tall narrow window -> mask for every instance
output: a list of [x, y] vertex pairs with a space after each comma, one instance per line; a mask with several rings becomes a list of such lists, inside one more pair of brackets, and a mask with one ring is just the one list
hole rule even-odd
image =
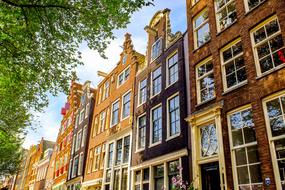
[[73, 155], [75, 151], [76, 141], [76, 133], [73, 137], [72, 148], [72, 153]]
[[268, 130], [268, 134], [270, 145], [270, 147], [274, 155], [272, 155], [272, 159], [273, 165], [275, 169], [274, 172], [277, 179], [276, 180], [277, 189], [285, 189], [285, 154], [284, 155], [285, 149], [285, 137], [284, 139], [285, 131], [285, 92], [283, 91], [277, 94], [274, 94], [263, 102], [265, 115], [266, 117], [266, 123]]
[[130, 67], [127, 68], [119, 74], [118, 79], [118, 87], [122, 85], [124, 82], [128, 80], [130, 73]]
[[81, 144], [82, 138], [82, 131], [80, 130], [77, 134], [77, 138], [76, 147], [75, 151], [79, 150]]
[[168, 100], [168, 122], [169, 129], [168, 136], [171, 136], [169, 137], [176, 135], [180, 133], [180, 116], [179, 95], [176, 96]]
[[92, 169], [93, 161], [93, 155], [94, 157], [93, 153], [93, 149], [91, 149], [89, 153], [88, 167], [87, 172], [88, 173], [90, 173]]
[[94, 160], [93, 171], [96, 170], [100, 169], [99, 168], [100, 162], [100, 157], [101, 149], [100, 144], [99, 146], [95, 148]]
[[101, 158], [100, 169], [103, 169], [104, 167], [105, 158], [106, 152], [106, 146], [105, 142], [102, 146], [102, 154]]
[[131, 106], [130, 104], [131, 92], [128, 92], [127, 94], [123, 96], [123, 106], [122, 113], [123, 111], [122, 116], [123, 119], [128, 117], [130, 114], [130, 106]]
[[87, 126], [85, 126], [83, 130], [82, 140], [81, 147], [84, 147], [86, 142], [87, 134]]
[[100, 132], [103, 132], [105, 130], [106, 120], [106, 111], [105, 110], [101, 112], [100, 115]]
[[80, 125], [83, 121], [84, 117], [84, 110], [83, 108], [80, 112], [79, 123]]
[[268, 72], [281, 65], [285, 62], [285, 57], [284, 44], [277, 16], [273, 16], [254, 29], [251, 34], [252, 38], [253, 45], [255, 53], [255, 58], [257, 69], [258, 76], [259, 75]]
[[196, 72], [197, 88], [197, 93], [198, 103], [201, 103], [209, 100], [215, 97], [215, 86], [214, 79], [213, 64], [211, 59], [206, 59], [206, 60], [199, 64], [198, 65], [196, 68]]
[[222, 69], [223, 75], [224, 89], [226, 90], [234, 87], [246, 81], [247, 79], [245, 64], [243, 56], [243, 50], [242, 45], [240, 39], [238, 39], [221, 50], [222, 62]]
[[119, 101], [116, 101], [116, 102], [112, 104], [112, 113], [111, 126], [113, 126], [117, 124], [118, 124], [119, 120]]
[[237, 20], [236, 5], [236, 1], [234, 0], [215, 0], [216, 10], [216, 14], [218, 27], [218, 31], [222, 31], [223, 30], [229, 26], [234, 22]]
[[124, 148], [123, 159], [123, 163], [127, 163], [129, 161], [130, 147], [130, 136], [128, 136], [124, 138]]
[[72, 178], [73, 177], [75, 177], [78, 172], [78, 169], [79, 159], [77, 155], [74, 159], [73, 168]]
[[152, 96], [154, 96], [159, 93], [161, 92], [161, 67], [158, 68], [152, 72]]
[[127, 168], [123, 168], [122, 170], [121, 177], [121, 190], [128, 189], [127, 187], [128, 177], [128, 169]]
[[252, 116], [252, 108], [247, 108], [245, 109], [239, 110], [232, 113], [228, 116], [231, 143], [232, 157], [237, 176], [235, 176], [236, 180], [234, 180], [237, 187], [238, 185], [238, 189], [250, 189], [248, 190], [261, 189], [262, 187], [262, 178], [261, 174], [259, 157], [257, 147], [256, 137], [254, 124]]
[[194, 45], [195, 49], [196, 49], [200, 47], [204, 44], [210, 40], [210, 32], [208, 14], [208, 9], [206, 8], [198, 14], [194, 19], [194, 24], [193, 22], [194, 30], [194, 37], [195, 43]]
[[169, 189], [171, 190], [175, 188], [176, 187], [176, 183], [174, 182], [173, 178], [176, 178], [179, 174], [180, 176], [179, 169], [179, 165], [180, 167], [179, 160], [174, 160], [176, 161], [172, 161], [168, 163], [168, 175]]
[[154, 169], [154, 188], [157, 190], [163, 189], [164, 185], [164, 165], [158, 165], [160, 166], [155, 166]]
[[116, 156], [116, 165], [121, 164], [122, 158], [122, 146], [123, 140], [121, 139], [117, 141]]
[[210, 124], [205, 126], [200, 127], [200, 145], [201, 157], [210, 157], [218, 154], [218, 144], [216, 127], [214, 124]]
[[115, 170], [114, 173], [114, 177], [113, 190], [119, 190], [120, 176], [120, 170]]
[[138, 132], [137, 130], [138, 135], [137, 138], [138, 136], [137, 143], [138, 149], [141, 149], [145, 147], [145, 143], [146, 129], [146, 115], [139, 117], [138, 120]]
[[90, 107], [90, 103], [88, 103], [85, 108], [85, 117], [86, 119], [89, 115]]
[[84, 158], [83, 157], [83, 153], [80, 153], [79, 160], [78, 174], [78, 175], [82, 175], [83, 164]]
[[158, 39], [152, 46], [151, 55], [151, 59], [152, 61], [156, 59], [162, 52], [162, 38]]
[[167, 84], [170, 85], [176, 82], [177, 80], [178, 82], [178, 53], [175, 53], [174, 55], [167, 60], [168, 64], [168, 79]]
[[161, 141], [162, 137], [162, 107], [160, 106], [152, 110], [151, 116], [152, 120], [152, 143], [156, 143], [160, 141]]
[[106, 81], [104, 85], [104, 99], [108, 98], [109, 96], [109, 81]]
[[140, 80], [139, 87], [139, 102], [138, 104], [140, 105], [146, 102], [147, 96], [147, 78], [143, 80], [141, 82]]
[[112, 144], [109, 144], [109, 148], [108, 161], [108, 167], [111, 167], [113, 162], [113, 153], [114, 149], [113, 151], [114, 147], [114, 143], [110, 143]]

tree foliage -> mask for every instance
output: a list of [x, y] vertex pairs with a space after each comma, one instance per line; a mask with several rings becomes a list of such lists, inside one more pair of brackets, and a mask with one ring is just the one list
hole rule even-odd
[[[8, 136], [10, 140], [14, 138], [16, 145], [19, 140], [19, 136], [30, 123], [31, 116], [30, 111], [33, 110], [40, 111], [48, 104], [47, 93], [55, 95], [63, 91], [67, 92], [69, 82], [75, 67], [80, 64], [80, 52], [78, 52], [78, 47], [83, 41], [87, 43], [90, 48], [96, 50], [104, 57], [104, 51], [110, 41], [114, 38], [112, 30], [126, 27], [130, 19], [131, 14], [144, 6], [151, 5], [153, 0], [57, 0], [0, 0], [0, 143], [4, 142], [3, 138]], [[13, 147], [13, 145], [9, 145], [7, 148]], [[0, 152], [0, 156], [5, 155]], [[1, 167], [6, 165], [1, 163]]]

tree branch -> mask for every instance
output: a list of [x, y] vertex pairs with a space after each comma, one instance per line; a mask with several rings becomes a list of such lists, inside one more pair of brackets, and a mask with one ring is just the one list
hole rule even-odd
[[71, 9], [72, 7], [61, 5], [47, 4], [47, 5], [31, 4], [18, 4], [9, 0], [0, 0], [3, 2], [15, 7], [19, 7], [24, 8], [24, 7], [31, 8], [58, 8], [67, 9]]

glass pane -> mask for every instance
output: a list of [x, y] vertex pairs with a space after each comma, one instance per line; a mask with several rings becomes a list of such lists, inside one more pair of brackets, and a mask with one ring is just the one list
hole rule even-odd
[[263, 27], [261, 28], [257, 31], [254, 33], [255, 44], [256, 43], [257, 43], [265, 39], [266, 37], [265, 31]]
[[281, 34], [275, 37], [269, 41], [272, 53], [273, 51], [274, 53], [277, 49], [278, 50], [284, 46], [283, 39], [282, 40], [282, 36]]
[[237, 166], [242, 165], [248, 164], [247, 163], [245, 148], [239, 148], [241, 149], [236, 149], [235, 152], [236, 160], [236, 164]]
[[257, 146], [251, 146], [247, 148], [248, 158], [249, 165], [250, 164], [259, 162], [259, 158], [258, 153]]
[[255, 132], [255, 128], [251, 127], [253, 128], [246, 127], [242, 130], [244, 131], [244, 135], [245, 143], [249, 143], [257, 141], [256, 140]]
[[210, 40], [210, 32], [209, 25], [207, 22], [205, 25], [200, 28], [197, 32], [198, 47], [199, 47], [205, 43]]
[[216, 128], [214, 124], [213, 124], [203, 127], [200, 128], [201, 144], [201, 151], [202, 157], [206, 157], [211, 156], [217, 154], [218, 149], [218, 145], [216, 132]]
[[272, 69], [274, 66], [270, 55], [260, 60], [260, 65], [261, 73], [263, 73]]
[[242, 135], [242, 131], [241, 129], [239, 130], [232, 131], [232, 134], [233, 146], [236, 146], [244, 144]]
[[149, 168], [147, 168], [143, 170], [143, 179], [144, 181], [149, 180]]
[[228, 49], [227, 50], [223, 52], [223, 56], [224, 62], [225, 62], [230, 59], [232, 58], [232, 49], [230, 48]]
[[257, 47], [257, 51], [259, 59], [260, 59], [270, 54], [270, 50], [269, 45], [267, 42]]
[[228, 88], [233, 86], [237, 84], [237, 80], [236, 75], [234, 72], [233, 74], [231, 74], [227, 76], [226, 75], [227, 85]]
[[274, 66], [276, 67], [284, 63], [285, 63], [285, 50], [284, 48], [279, 50], [273, 54]]
[[275, 33], [279, 31], [279, 26], [277, 20], [274, 20], [270, 22], [271, 23], [266, 24], [265, 29], [266, 27], [267, 36], [270, 36]]
[[237, 170], [238, 176], [238, 180], [239, 184], [248, 184], [249, 182], [249, 177], [248, 170], [247, 166], [243, 166], [245, 167], [238, 167]]
[[250, 165], [249, 167], [251, 179], [251, 183], [262, 183], [262, 178], [260, 169], [260, 165], [258, 164], [254, 165]]

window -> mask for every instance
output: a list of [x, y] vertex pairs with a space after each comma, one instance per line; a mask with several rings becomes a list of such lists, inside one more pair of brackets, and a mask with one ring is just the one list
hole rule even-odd
[[94, 162], [93, 166], [92, 171], [98, 170], [100, 165], [100, 159], [101, 147], [99, 146], [95, 148], [94, 157]]
[[105, 110], [101, 112], [100, 115], [100, 130], [99, 128], [98, 132], [103, 132], [105, 130], [106, 120], [106, 111]]
[[131, 92], [129, 92], [123, 96], [123, 104], [122, 115], [122, 119], [123, 119], [127, 118], [130, 114], [130, 106], [131, 106], [130, 104]]
[[194, 19], [194, 24], [193, 22], [194, 30], [194, 37], [195, 43], [194, 45], [195, 49], [196, 49], [200, 47], [204, 44], [210, 40], [210, 32], [208, 20], [208, 9], [206, 8], [197, 15]]
[[90, 104], [89, 102], [86, 106], [85, 111], [85, 117], [86, 119], [89, 115], [90, 108]]
[[76, 115], [75, 128], [79, 127], [78, 126], [79, 122], [79, 114]]
[[92, 137], [95, 137], [96, 134], [99, 133], [98, 122], [98, 116], [96, 116], [98, 115], [94, 116], [94, 122], [92, 122], [93, 127], [92, 132]]
[[162, 52], [162, 38], [160, 38], [152, 45], [151, 56], [151, 61], [155, 60]]
[[266, 0], [245, 0], [246, 7], [247, 11], [249, 11], [253, 9]]
[[117, 141], [116, 156], [116, 165], [121, 164], [122, 158], [122, 145], [123, 141], [122, 143], [123, 140], [121, 139]]
[[261, 174], [259, 157], [257, 149], [257, 145], [255, 132], [255, 128], [252, 116], [252, 109], [247, 107], [247, 108], [240, 109], [229, 114], [228, 117], [230, 136], [230, 140], [232, 155], [232, 159], [235, 170], [234, 175], [236, 174], [234, 182], [235, 182], [235, 186], [238, 186], [238, 189], [250, 189], [248, 190], [261, 189], [262, 187], [262, 178]]
[[201, 157], [210, 157], [215, 155], [218, 154], [218, 144], [216, 127], [214, 124], [210, 124], [205, 126], [200, 127], [200, 145]]
[[73, 137], [72, 149], [72, 153], [73, 155], [75, 151], [76, 141], [76, 133]]
[[109, 144], [109, 148], [108, 161], [108, 167], [107, 165], [108, 168], [112, 166], [113, 160], [113, 153], [114, 149], [113, 151], [114, 145], [114, 143], [110, 143], [112, 144]]
[[137, 149], [141, 149], [145, 148], [145, 144], [146, 130], [146, 115], [142, 115], [144, 116], [139, 117], [137, 123], [138, 121], [138, 126], [137, 131], [138, 135], [137, 136]]
[[84, 118], [84, 110], [85, 109], [81, 110], [79, 120], [79, 124], [81, 124]]
[[257, 69], [257, 74], [260, 75], [264, 73], [268, 72], [285, 63], [285, 56], [284, 45], [279, 24], [278, 20], [276, 16], [274, 16], [269, 19], [265, 21], [255, 28], [251, 33], [253, 46], [255, 54], [255, 58]]
[[112, 104], [112, 113], [111, 126], [112, 126], [116, 125], [119, 121], [119, 100], [116, 101], [116, 102]]
[[140, 189], [141, 177], [141, 171], [139, 170], [140, 171], [136, 171], [135, 174], [135, 188], [133, 189], [137, 190], [140, 190], [141, 188]]
[[82, 152], [80, 153], [79, 162], [78, 175], [81, 175], [82, 174], [83, 164], [84, 158], [83, 157], [83, 153]]
[[135, 176], [134, 177], [134, 190], [149, 190], [149, 168], [145, 168], [134, 172]]
[[168, 137], [175, 136], [173, 135], [178, 135], [180, 132], [180, 108], [179, 103], [180, 105], [179, 99], [179, 95], [176, 95], [176, 96], [168, 100], [168, 133]]
[[176, 161], [172, 161], [168, 163], [168, 177], [169, 189], [171, 190], [175, 188], [172, 188], [176, 186], [174, 185], [177, 183], [173, 183], [173, 178], [175, 178], [179, 175], [180, 175], [179, 167], [180, 165], [179, 160], [174, 160]]
[[216, 14], [217, 23], [219, 32], [223, 30], [229, 26], [237, 20], [236, 5], [236, 0], [215, 0]]
[[122, 59], [122, 64], [124, 65], [125, 64], [127, 59], [127, 55], [125, 53]]
[[285, 149], [285, 137], [284, 139], [285, 131], [285, 92], [284, 90], [276, 94], [274, 94], [267, 98], [263, 101], [264, 111], [265, 116], [268, 135], [270, 146], [271, 152], [275, 155], [272, 155], [273, 169], [276, 177], [276, 181], [277, 189], [285, 189], [285, 153], [284, 155]]
[[124, 148], [123, 159], [123, 163], [127, 163], [129, 161], [130, 147], [130, 136], [128, 136], [124, 138]]
[[79, 150], [81, 144], [82, 136], [82, 131], [80, 130], [77, 134], [77, 138], [75, 151]]
[[72, 159], [70, 159], [69, 166], [69, 168], [68, 179], [71, 179], [72, 175]]
[[75, 177], [77, 172], [78, 172], [78, 160], [79, 162], [78, 157], [77, 155], [74, 159], [73, 168], [72, 177]]
[[160, 166], [155, 166], [154, 169], [154, 189], [158, 190], [163, 189], [164, 185], [164, 165], [158, 165]]
[[106, 170], [105, 185], [105, 190], [110, 190], [111, 175], [111, 170]]
[[208, 58], [197, 66], [196, 68], [197, 92], [198, 103], [201, 103], [209, 100], [215, 97], [215, 85], [214, 80], [213, 65], [212, 60]]
[[161, 84], [162, 86], [161, 81], [161, 67], [158, 68], [152, 72], [152, 88], [151, 93], [152, 91], [152, 96], [154, 96], [161, 92], [161, 87], [162, 89]]
[[126, 80], [128, 80], [130, 73], [130, 67], [127, 68], [119, 74], [118, 79], [118, 87], [122, 85]]
[[102, 146], [102, 154], [100, 166], [100, 169], [103, 169], [104, 167], [105, 158], [106, 150], [106, 146], [105, 142]]
[[81, 147], [84, 147], [86, 142], [87, 134], [87, 126], [85, 126], [83, 130], [82, 140]]
[[140, 81], [139, 86], [139, 96], [138, 94], [139, 98], [139, 102], [138, 104], [140, 105], [146, 102], [147, 96], [147, 79], [143, 79], [145, 80]]
[[243, 56], [243, 50], [242, 45], [240, 39], [238, 39], [221, 50], [223, 79], [224, 87], [225, 90], [232, 88], [246, 81], [247, 79], [245, 64]]
[[176, 82], [178, 81], [178, 53], [176, 53], [167, 60], [168, 64], [168, 73], [167, 71], [168, 77], [167, 84], [170, 85], [171, 85]]
[[121, 190], [125, 190], [129, 188], [127, 188], [128, 176], [128, 169], [127, 168], [123, 168], [122, 170], [121, 177], [122, 177], [121, 182]]
[[93, 160], [93, 149], [91, 149], [89, 153], [89, 157], [88, 164], [87, 173], [90, 173], [92, 168]]
[[114, 177], [113, 190], [119, 190], [120, 176], [120, 170], [115, 170], [114, 173]]
[[152, 143], [156, 143], [160, 141], [161, 141], [162, 137], [162, 107], [160, 106], [156, 108], [151, 111], [152, 127]]
[[103, 97], [104, 99], [108, 98], [109, 94], [109, 81], [106, 81], [104, 85]]

